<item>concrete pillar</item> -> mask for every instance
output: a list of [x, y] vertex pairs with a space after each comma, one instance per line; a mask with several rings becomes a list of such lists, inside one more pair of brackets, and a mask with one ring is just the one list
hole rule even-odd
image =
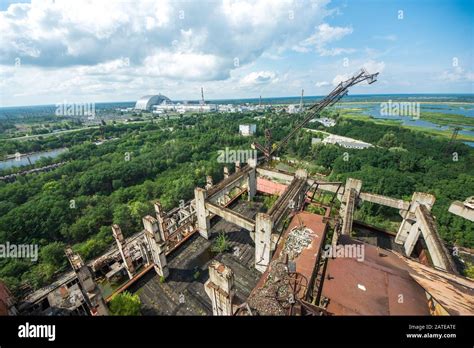
[[223, 171], [224, 175], [224, 179], [227, 179], [229, 176], [229, 170], [227, 166], [224, 166]]
[[233, 288], [234, 282], [234, 278], [233, 271], [228, 267], [214, 259], [210, 264], [209, 269], [209, 278], [205, 285], [205, 290], [208, 296], [210, 297], [212, 304], [213, 315], [229, 316], [233, 314], [232, 306], [232, 302], [234, 294]]
[[150, 260], [147, 248], [146, 247], [146, 239], [145, 241], [141, 241], [138, 243], [139, 245], [142, 256], [142, 260], [145, 265], [149, 265], [150, 264]]
[[132, 279], [135, 272], [135, 268], [133, 264], [133, 261], [130, 254], [130, 251], [123, 235], [120, 226], [117, 224], [113, 224], [112, 229], [113, 235], [115, 239], [127, 273], [130, 279]]
[[166, 225], [167, 216], [162, 207], [161, 203], [157, 200], [154, 204], [154, 208], [156, 213], [156, 217], [157, 217], [160, 235], [162, 240], [166, 240], [169, 234]]
[[398, 244], [404, 244], [417, 219], [416, 218], [415, 213], [416, 209], [420, 204], [425, 205], [428, 210], [431, 211], [433, 205], [434, 205], [436, 198], [435, 196], [427, 193], [418, 192], [414, 192], [410, 204], [408, 211], [402, 210], [399, 212], [403, 219], [394, 241]]
[[271, 256], [271, 239], [273, 224], [273, 222], [269, 214], [261, 213], [257, 213], [256, 217], [255, 238], [255, 268], [259, 271], [263, 273], [266, 269], [270, 262]]
[[213, 187], [213, 181], [212, 176], [206, 176], [206, 187], [205, 185], [206, 190], [207, 190]]
[[257, 156], [254, 157], [256, 158], [249, 158], [247, 161], [247, 163], [250, 167], [255, 168], [257, 167]]
[[[410, 226], [409, 232], [407, 238], [404, 243], [405, 254], [409, 257], [413, 251], [421, 233], [420, 227], [419, 223], [415, 222], [414, 224]], [[407, 226], [408, 228], [408, 223]]]
[[205, 202], [207, 198], [207, 191], [203, 189], [198, 187], [199, 188], [195, 188], [195, 202], [197, 221], [198, 230], [201, 236], [209, 240], [210, 234], [210, 223], [209, 214], [205, 207]]
[[153, 217], [148, 215], [142, 219], [145, 231], [145, 238], [148, 243], [154, 265], [155, 270], [157, 274], [166, 278], [169, 274], [165, 252], [166, 250], [166, 246], [164, 241], [161, 237], [159, 232], [158, 221]]

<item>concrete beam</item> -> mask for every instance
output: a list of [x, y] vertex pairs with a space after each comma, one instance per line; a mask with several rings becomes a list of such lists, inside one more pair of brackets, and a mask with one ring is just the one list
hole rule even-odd
[[439, 236], [437, 228], [431, 213], [425, 205], [419, 205], [416, 209], [415, 214], [428, 249], [429, 254], [434, 266], [451, 273], [458, 273], [454, 262]]
[[253, 220], [246, 217], [230, 209], [223, 207], [217, 205], [206, 201], [205, 205], [206, 209], [211, 213], [219, 216], [228, 221], [249, 231], [255, 230], [255, 223]]
[[462, 202], [458, 201], [454, 201], [450, 206], [449, 208], [449, 212], [474, 222], [474, 209], [470, 208], [467, 206]]
[[227, 178], [215, 185], [207, 191], [207, 197], [215, 203], [218, 199], [218, 198], [223, 196], [227, 194], [236, 187], [245, 187], [248, 174], [253, 168], [247, 165], [238, 172], [233, 173]]
[[273, 222], [274, 226], [278, 226], [279, 223], [289, 210], [298, 210], [303, 203], [306, 183], [305, 172], [301, 171], [298, 175], [294, 177], [292, 182], [287, 186], [285, 190], [278, 198], [274, 205], [269, 209], [268, 214], [270, 215]]
[[362, 192], [358, 195], [361, 200], [373, 203], [390, 207], [402, 210], [408, 210], [410, 205], [410, 202], [402, 201], [404, 200], [389, 197], [381, 195], [370, 193]]
[[289, 184], [293, 181], [294, 175], [289, 174], [278, 171], [275, 171], [267, 169], [261, 168], [257, 168], [257, 173], [259, 176], [263, 176], [267, 177], [271, 179], [276, 179], [285, 184]]

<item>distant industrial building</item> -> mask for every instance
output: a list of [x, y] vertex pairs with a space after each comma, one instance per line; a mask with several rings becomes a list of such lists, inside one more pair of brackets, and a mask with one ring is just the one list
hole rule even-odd
[[331, 134], [322, 141], [325, 144], [333, 144], [341, 146], [345, 148], [356, 149], [363, 149], [368, 148], [373, 146], [372, 144], [360, 141], [352, 138], [340, 136], [332, 134]]
[[250, 136], [254, 134], [256, 131], [256, 125], [254, 124], [242, 124], [244, 125], [239, 125], [239, 131], [240, 135], [246, 136]]
[[161, 104], [164, 102], [171, 102], [171, 100], [167, 97], [163, 95], [159, 94], [160, 95], [149, 95], [141, 97], [136, 103], [135, 108], [136, 110], [140, 110], [149, 111], [151, 110], [153, 106]]
[[169, 112], [185, 113], [188, 112], [216, 112], [218, 109], [216, 104], [208, 104], [198, 103], [200, 104], [192, 103], [169, 103], [165, 101], [162, 104], [153, 106], [153, 113], [158, 114]]
[[317, 122], [322, 124], [326, 127], [332, 127], [336, 125], [336, 120], [327, 118], [317, 118], [312, 120], [311, 119], [310, 123], [314, 123]]

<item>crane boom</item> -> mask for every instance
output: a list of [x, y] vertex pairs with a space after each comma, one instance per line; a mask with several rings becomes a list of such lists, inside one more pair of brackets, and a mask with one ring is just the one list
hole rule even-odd
[[370, 74], [362, 68], [361, 71], [349, 79], [338, 84], [325, 98], [311, 106], [307, 115], [302, 121], [273, 148], [271, 146], [265, 147], [257, 143], [253, 143], [254, 148], [261, 150], [264, 154], [267, 160], [277, 151], [283, 146], [303, 127], [312, 119], [328, 106], [334, 105], [336, 103], [347, 94], [349, 88], [364, 81], [368, 81], [369, 84], [374, 83], [379, 73]]

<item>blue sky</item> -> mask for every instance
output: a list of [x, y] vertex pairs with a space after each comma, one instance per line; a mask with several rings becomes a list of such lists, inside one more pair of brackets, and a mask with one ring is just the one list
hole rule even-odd
[[244, 1], [134, 1], [98, 0], [93, 2], [84, 0], [43, 0], [19, 4], [13, 1], [0, 0], [0, 106], [47, 104], [64, 102], [96, 102], [134, 100], [144, 94], [161, 93], [173, 99], [199, 99], [201, 85], [208, 99], [255, 97], [297, 96], [304, 87], [306, 95], [325, 95], [336, 83], [363, 67], [371, 72], [380, 71], [380, 77], [376, 84], [353, 88], [351, 94], [404, 93], [474, 93], [474, 1], [438, 0], [426, 1], [326, 0], [302, 1], [266, 0]]

